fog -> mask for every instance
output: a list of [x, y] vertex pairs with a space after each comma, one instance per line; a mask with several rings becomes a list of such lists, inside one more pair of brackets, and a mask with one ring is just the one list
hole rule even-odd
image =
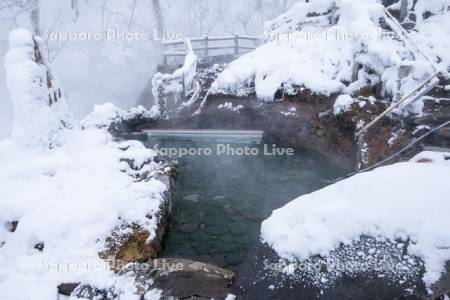
[[170, 39], [182, 36], [192, 37], [239, 34], [254, 35], [263, 35], [263, 23], [280, 14], [296, 1], [282, 0], [249, 0], [243, 1], [221, 0], [173, 0], [161, 1], [161, 15], [156, 12], [154, 4], [160, 2], [153, 0], [2, 0], [0, 10], [0, 136], [10, 131], [13, 117], [13, 106], [9, 98], [5, 83], [4, 56], [7, 50], [7, 39], [9, 31], [15, 28], [24, 27], [39, 33], [44, 39], [48, 56], [53, 68], [53, 72], [62, 84], [73, 112], [79, 120], [91, 111], [94, 104], [111, 102], [124, 109], [139, 104], [148, 105], [147, 99], [140, 96], [148, 86], [151, 78], [161, 57], [159, 51], [159, 38]]

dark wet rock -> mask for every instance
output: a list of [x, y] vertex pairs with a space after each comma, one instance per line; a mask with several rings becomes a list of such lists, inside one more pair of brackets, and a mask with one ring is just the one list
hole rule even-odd
[[[450, 112], [450, 92], [446, 98], [434, 98], [428, 97], [424, 102], [425, 105], [423, 110], [424, 112], [422, 116], [414, 120], [414, 125], [419, 126], [419, 128], [424, 128], [417, 134], [423, 134], [449, 120]], [[424, 146], [450, 147], [450, 126], [437, 131], [428, 137], [424, 141]]]
[[[238, 299], [301, 299], [358, 300], [362, 299], [375, 300], [409, 299], [409, 300], [432, 299], [449, 292], [450, 279], [447, 273], [433, 288], [434, 294], [430, 297], [421, 279], [424, 272], [423, 264], [420, 259], [406, 255], [406, 249], [411, 241], [390, 242], [386, 241], [378, 241], [369, 237], [362, 237], [360, 241], [347, 245], [343, 245], [331, 253], [327, 259], [319, 257], [312, 257], [305, 262], [289, 262], [282, 259], [266, 244], [259, 242], [239, 267], [235, 284], [233, 286], [233, 293], [238, 295]], [[447, 263], [447, 272], [450, 265]]]
[[108, 297], [108, 291], [95, 288], [88, 285], [80, 285], [71, 293], [71, 297], [74, 297], [78, 299], [100, 300], [108, 300], [116, 298], [112, 296]]
[[37, 243], [35, 246], [34, 244], [34, 249], [35, 249], [41, 252], [43, 251], [45, 246], [44, 242], [41, 242]]
[[450, 294], [450, 261], [448, 261], [445, 266], [445, 271], [439, 281], [432, 286], [432, 289], [435, 295], [446, 295]]
[[[162, 299], [225, 299], [229, 292], [230, 287], [234, 279], [234, 273], [212, 264], [185, 259], [172, 258], [153, 259], [146, 263], [132, 263], [125, 266], [117, 275], [127, 281], [133, 283], [135, 290], [132, 291], [135, 295], [143, 297], [145, 294], [154, 289], [162, 290]], [[121, 299], [121, 293], [120, 286], [113, 286], [106, 289], [99, 289], [95, 287], [87, 285], [80, 285], [74, 286], [69, 284], [67, 285], [60, 285], [63, 296], [72, 289], [71, 296], [81, 299], [100, 300], [116, 300]]]
[[73, 293], [76, 288], [81, 284], [79, 283], [62, 283], [64, 284], [60, 284], [57, 288], [58, 288], [58, 293], [62, 295], [69, 296]]
[[12, 221], [10, 222], [6, 222], [5, 225], [7, 231], [11, 232], [15, 232], [17, 228], [19, 222], [17, 221]]
[[[229, 288], [234, 280], [234, 273], [211, 264], [203, 263], [185, 259], [157, 259], [154, 263], [161, 267], [155, 275], [155, 287], [163, 290], [165, 298], [170, 296], [182, 299], [225, 299], [229, 292]], [[169, 266], [173, 268], [173, 271], [168, 271], [162, 266]]]

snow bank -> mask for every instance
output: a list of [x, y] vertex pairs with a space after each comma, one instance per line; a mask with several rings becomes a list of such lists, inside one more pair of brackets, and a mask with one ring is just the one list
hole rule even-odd
[[67, 106], [63, 93], [56, 80], [52, 75], [49, 67], [46, 63], [40, 40], [33, 37], [31, 33], [23, 29], [18, 29], [11, 32], [9, 36], [9, 51], [5, 59], [5, 63], [7, 78], [7, 86], [14, 105], [14, 123], [12, 135], [15, 141], [23, 145], [27, 145], [31, 147], [37, 146], [50, 147], [59, 144], [59, 136], [62, 130], [71, 128], [76, 125]]
[[[268, 101], [273, 101], [276, 91], [282, 87], [288, 95], [294, 86], [304, 86], [314, 92], [327, 95], [342, 92], [351, 94], [364, 86], [382, 83], [385, 88], [383, 92], [387, 95], [405, 94], [433, 72], [432, 67], [422, 56], [413, 53], [411, 45], [405, 45], [397, 39], [387, 35], [380, 25], [380, 20], [385, 16], [383, 7], [377, 0], [342, 0], [338, 1], [326, 0], [320, 0], [307, 3], [302, 2], [295, 5], [286, 13], [266, 24], [266, 33], [267, 43], [231, 63], [217, 79], [212, 86], [211, 92], [218, 94], [222, 93], [245, 96], [254, 91], [259, 98]], [[450, 1], [436, 0], [441, 8], [432, 11], [440, 14], [418, 23], [418, 31], [412, 35], [435, 62], [440, 64], [442, 70], [450, 67], [449, 48], [450, 33], [441, 29], [449, 21], [450, 12], [442, 9]], [[409, 63], [412, 72], [402, 80], [400, 90], [398, 90], [399, 68]], [[433, 5], [424, 0], [419, 0], [417, 4], [428, 8]]]
[[[0, 188], [2, 195], [0, 202], [0, 270], [0, 287], [3, 299], [56, 299], [56, 287], [61, 283], [80, 282], [106, 289], [122, 279], [116, 278], [105, 262], [98, 257], [98, 253], [104, 249], [104, 241], [114, 228], [120, 224], [133, 222], [141, 226], [155, 236], [156, 222], [163, 193], [168, 189], [162, 182], [152, 179], [147, 182], [135, 182], [133, 170], [122, 159], [134, 159], [135, 163], [151, 161], [155, 153], [137, 142], [115, 143], [105, 130], [93, 128], [82, 131], [78, 129], [64, 132], [61, 138], [63, 145], [46, 152], [21, 147], [12, 140], [0, 141]], [[140, 171], [154, 174], [160, 167], [157, 163], [152, 162]], [[13, 221], [18, 221], [16, 232], [10, 232], [5, 225]], [[43, 251], [35, 250], [35, 245], [43, 242]], [[122, 292], [133, 293], [133, 288]]]
[[423, 260], [426, 270], [423, 280], [429, 286], [439, 279], [444, 269], [445, 262], [450, 259], [450, 235], [449, 228], [450, 203], [449, 199], [450, 189], [448, 183], [450, 171], [450, 154], [425, 152], [410, 161], [380, 168], [372, 172], [360, 174], [308, 195], [303, 196], [274, 211], [271, 216], [263, 222], [261, 236], [263, 241], [269, 244], [281, 257], [292, 261], [296, 259], [305, 260], [314, 254], [326, 257], [342, 243], [347, 244], [357, 241], [360, 237], [369, 235], [381, 240], [386, 238], [395, 243], [396, 238], [403, 240], [410, 238], [411, 242], [407, 249], [408, 255], [417, 256]]

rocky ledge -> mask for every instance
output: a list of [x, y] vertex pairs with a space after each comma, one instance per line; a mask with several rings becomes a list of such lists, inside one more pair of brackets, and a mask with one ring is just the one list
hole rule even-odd
[[[226, 299], [229, 295], [231, 286], [234, 279], [234, 273], [211, 264], [194, 261], [186, 259], [168, 258], [150, 260], [145, 263], [131, 263], [127, 265], [119, 272], [119, 276], [123, 278], [134, 286], [135, 294], [144, 298], [142, 299], [153, 299], [150, 295], [156, 295], [158, 299], [189, 299], [196, 300], [219, 299]], [[60, 287], [60, 293], [63, 289], [74, 288], [74, 290], [70, 291], [70, 295], [78, 299], [98, 299], [103, 300], [116, 299], [120, 299], [120, 292], [114, 287], [107, 289], [101, 289], [86, 285], [81, 285], [73, 286], [66, 285]]]
[[[237, 295], [237, 299], [339, 299], [343, 300], [366, 299], [381, 300], [404, 299], [413, 300], [438, 299], [435, 295], [444, 295], [449, 292], [450, 288], [449, 276], [450, 272], [449, 263], [446, 268], [447, 272], [433, 288], [433, 298], [423, 284], [422, 277], [424, 271], [422, 262], [417, 258], [408, 256], [405, 251], [409, 241], [399, 241], [395, 243], [388, 241], [381, 243], [370, 237], [361, 237], [360, 240], [349, 245], [343, 245], [334, 251], [326, 259], [319, 256], [312, 257], [306, 261], [296, 263], [283, 260], [266, 244], [258, 243], [237, 272], [236, 282], [233, 286], [233, 293]], [[405, 245], [399, 248], [398, 244]]]

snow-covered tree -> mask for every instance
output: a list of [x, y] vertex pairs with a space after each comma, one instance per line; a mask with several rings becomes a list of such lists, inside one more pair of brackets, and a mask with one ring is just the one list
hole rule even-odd
[[67, 104], [62, 90], [52, 73], [42, 50], [42, 39], [23, 29], [18, 29], [11, 32], [9, 36], [9, 51], [4, 59], [7, 72], [7, 86], [14, 105], [14, 116], [13, 137], [16, 142], [25, 146], [51, 148], [60, 144], [60, 136], [63, 131], [74, 127], [75, 123]]

